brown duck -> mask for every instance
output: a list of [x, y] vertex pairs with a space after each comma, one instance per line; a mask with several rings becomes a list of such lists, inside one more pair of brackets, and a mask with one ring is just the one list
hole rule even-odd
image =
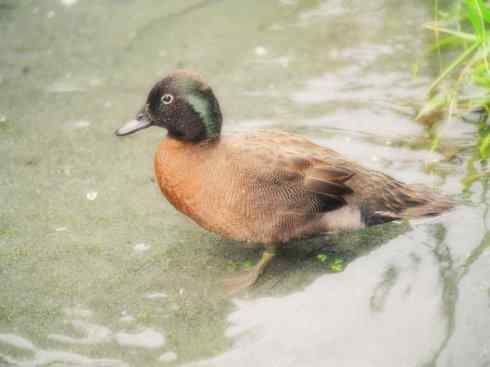
[[278, 246], [293, 239], [309, 237], [327, 232], [358, 229], [399, 219], [439, 214], [453, 205], [451, 200], [423, 186], [402, 183], [380, 172], [368, 169], [344, 158], [333, 150], [315, 144], [303, 137], [276, 130], [264, 130], [228, 135], [221, 134], [222, 116], [217, 99], [208, 84], [195, 73], [179, 69], [154, 85], [137, 117], [116, 131], [119, 137], [154, 125], [168, 129], [168, 135], [162, 141], [155, 155], [155, 172], [161, 191], [174, 207], [208, 230], [231, 239], [261, 243], [266, 247], [259, 263], [247, 274], [229, 281], [228, 286], [237, 289], [253, 285], [273, 257]]

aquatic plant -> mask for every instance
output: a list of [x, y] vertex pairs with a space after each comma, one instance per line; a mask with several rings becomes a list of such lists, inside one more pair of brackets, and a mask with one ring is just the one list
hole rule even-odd
[[435, 42], [431, 49], [438, 53], [439, 61], [441, 58], [440, 53], [442, 49], [459, 50], [454, 58], [441, 71], [429, 88], [429, 99], [427, 103], [420, 111], [417, 118], [421, 119], [430, 112], [443, 108], [447, 109], [450, 115], [456, 114], [461, 115], [469, 111], [489, 112], [490, 104], [490, 71], [488, 58], [489, 48], [489, 37], [487, 29], [490, 24], [490, 9], [484, 4], [483, 0], [468, 0], [458, 1], [448, 12], [438, 8], [438, 0], [435, 1], [434, 21], [425, 26], [434, 32]]
[[322, 263], [326, 263], [331, 272], [340, 272], [344, 270], [346, 264], [343, 258], [339, 256], [336, 256], [332, 257], [327, 254], [323, 253], [321, 253], [316, 256], [317, 260]]
[[[490, 157], [490, 129], [487, 123], [490, 109], [490, 64], [489, 60], [490, 44], [490, 8], [481, 0], [460, 0], [453, 2], [451, 7], [444, 9], [440, 8], [439, 0], [434, 0], [434, 20], [426, 25], [427, 29], [433, 31], [435, 40], [430, 51], [437, 53], [440, 68], [440, 72], [438, 76], [429, 87], [427, 103], [419, 110], [416, 119], [429, 125], [431, 131], [433, 151], [439, 148], [440, 139], [435, 131], [435, 127], [446, 118], [457, 116], [465, 119], [469, 113], [477, 113], [478, 132], [472, 156], [468, 162], [468, 175], [463, 181], [463, 187], [466, 192], [474, 181], [490, 176], [487, 170], [479, 171], [475, 168], [475, 163], [485, 161]], [[449, 55], [449, 62], [442, 62]]]

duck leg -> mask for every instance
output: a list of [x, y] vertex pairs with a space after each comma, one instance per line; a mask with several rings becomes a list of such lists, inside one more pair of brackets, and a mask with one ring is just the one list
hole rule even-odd
[[225, 280], [225, 288], [231, 293], [236, 293], [241, 290], [248, 288], [255, 284], [260, 276], [266, 268], [270, 263], [276, 254], [276, 246], [270, 246], [263, 252], [260, 260], [253, 268], [248, 270], [243, 274], [239, 276]]

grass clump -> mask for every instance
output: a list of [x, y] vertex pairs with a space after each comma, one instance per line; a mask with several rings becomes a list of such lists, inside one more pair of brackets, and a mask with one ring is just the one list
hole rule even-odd
[[482, 0], [467, 0], [459, 1], [447, 12], [441, 11], [438, 7], [438, 1], [435, 0], [435, 20], [425, 26], [434, 32], [435, 40], [432, 50], [438, 53], [445, 49], [457, 52], [453, 59], [442, 69], [439, 75], [430, 86], [428, 103], [420, 110], [417, 118], [421, 119], [430, 112], [440, 109], [446, 109], [450, 115], [463, 115], [468, 112], [478, 111], [484, 113], [488, 113], [490, 106], [490, 70], [488, 56], [490, 48], [489, 42], [490, 38], [490, 10]]
[[[468, 174], [463, 181], [463, 191], [467, 191], [475, 181], [488, 178], [490, 173], [486, 169], [486, 162], [490, 155], [490, 128], [488, 124], [488, 120], [490, 109], [490, 7], [482, 0], [456, 0], [450, 8], [444, 10], [439, 7], [439, 0], [434, 0], [434, 20], [425, 27], [434, 33], [435, 42], [430, 51], [437, 53], [440, 67], [440, 72], [429, 88], [427, 101], [418, 114], [416, 119], [431, 126], [432, 150], [438, 150], [440, 142], [439, 137], [435, 131], [439, 123], [454, 116], [468, 120], [469, 114], [476, 114], [477, 119], [472, 119], [478, 126], [478, 133], [476, 137], [472, 156], [467, 162]], [[449, 61], [443, 63], [442, 50], [445, 57], [449, 56]], [[477, 163], [481, 163], [480, 170], [476, 168]]]

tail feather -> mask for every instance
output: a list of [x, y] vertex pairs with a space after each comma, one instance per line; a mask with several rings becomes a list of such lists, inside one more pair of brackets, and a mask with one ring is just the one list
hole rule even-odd
[[382, 206], [382, 210], [376, 210], [365, 216], [365, 224], [370, 225], [378, 224], [396, 220], [438, 215], [454, 207], [455, 203], [452, 199], [447, 196], [435, 193], [428, 187], [421, 185], [403, 185], [389, 195], [386, 196], [385, 199], [390, 198], [382, 204], [378, 202]]
[[420, 185], [409, 185], [409, 189], [413, 192], [417, 200], [417, 204], [412, 206], [408, 206], [399, 213], [404, 218], [413, 218], [425, 216], [435, 216], [454, 207], [455, 203], [452, 199], [444, 195], [436, 193], [426, 186]]

